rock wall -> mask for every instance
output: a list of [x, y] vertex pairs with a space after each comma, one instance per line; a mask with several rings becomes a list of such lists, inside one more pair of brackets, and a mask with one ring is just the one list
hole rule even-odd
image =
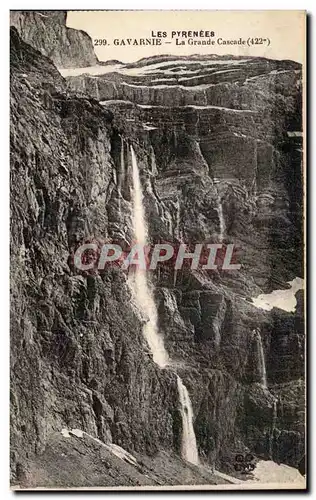
[[83, 67], [93, 65], [99, 63], [93, 50], [92, 39], [84, 32], [66, 27], [66, 11], [10, 11], [10, 25], [15, 26], [22, 39], [51, 59], [57, 67]]

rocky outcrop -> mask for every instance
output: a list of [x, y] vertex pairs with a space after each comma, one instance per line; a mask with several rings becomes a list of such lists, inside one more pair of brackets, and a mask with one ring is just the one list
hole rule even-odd
[[[175, 58], [152, 60], [110, 71], [108, 67], [98, 76], [68, 76], [65, 82], [49, 59], [24, 42], [13, 28], [11, 58], [12, 242], [12, 462], [13, 480], [19, 483], [19, 471], [29, 463], [38, 468], [38, 456], [46, 457], [47, 450], [63, 447], [53, 437], [64, 428], [78, 428], [106, 443], [114, 443], [149, 459], [166, 452], [180, 453], [181, 421], [174, 369], [180, 374], [192, 398], [195, 430], [201, 461], [233, 471], [233, 454], [247, 451], [297, 467], [304, 453], [304, 332], [303, 309], [300, 300], [295, 313], [259, 310], [251, 302], [251, 298], [287, 286], [286, 282], [303, 273], [301, 267], [302, 191], [300, 141], [301, 71], [298, 63], [260, 59], [181, 58], [181, 70]], [[187, 266], [175, 273], [173, 266], [163, 265], [150, 273], [159, 314], [159, 326], [174, 367], [161, 370], [154, 364], [141, 332], [144, 318], [132, 305], [125, 272], [115, 266], [103, 272], [81, 273], [73, 266], [73, 252], [82, 241], [117, 241], [128, 247], [132, 241], [130, 143], [135, 150], [139, 166], [151, 242], [170, 241], [176, 248], [182, 240], [189, 244], [215, 242], [235, 243], [241, 271], [193, 271]], [[252, 331], [260, 332], [266, 362], [268, 387], [261, 386]], [[59, 22], [51, 20], [54, 30], [59, 29]], [[71, 66], [84, 66], [75, 58]]]
[[16, 28], [22, 39], [45, 55], [49, 57], [57, 67], [83, 67], [93, 65], [99, 63], [93, 50], [92, 39], [84, 32], [66, 27], [66, 11], [31, 11], [10, 11], [10, 24]]

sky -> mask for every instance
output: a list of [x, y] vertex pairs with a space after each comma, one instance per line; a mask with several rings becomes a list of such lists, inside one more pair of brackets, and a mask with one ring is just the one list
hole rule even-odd
[[[204, 54], [224, 54], [262, 56], [277, 59], [290, 59], [303, 63], [305, 55], [305, 11], [299, 11], [203, 11], [199, 10], [185, 11], [118, 11], [68, 11], [67, 20], [67, 26], [87, 32], [93, 40], [106, 40], [106, 45], [95, 46], [96, 56], [102, 61], [116, 59], [123, 62], [132, 62], [144, 57], [160, 54], [186, 55], [199, 53]], [[171, 37], [171, 31], [189, 31], [194, 30], [215, 31], [214, 37], [215, 45], [175, 45], [177, 36]], [[161, 37], [162, 45], [158, 46], [114, 45], [114, 40], [157, 38], [152, 36], [152, 31], [157, 35], [158, 31], [167, 33], [167, 37]], [[225, 40], [237, 40], [241, 38], [246, 41], [245, 45], [219, 45], [216, 40], [220, 39]], [[248, 46], [247, 41], [256, 38], [267, 40], [262, 44]], [[196, 39], [206, 41], [209, 37]], [[188, 41], [180, 36], [179, 40]]]

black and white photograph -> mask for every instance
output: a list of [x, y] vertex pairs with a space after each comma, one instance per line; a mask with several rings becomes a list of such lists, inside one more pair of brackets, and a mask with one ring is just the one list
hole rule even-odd
[[306, 424], [305, 175], [306, 14], [304, 10], [246, 11], [10, 10], [10, 482], [12, 490], [306, 490]]

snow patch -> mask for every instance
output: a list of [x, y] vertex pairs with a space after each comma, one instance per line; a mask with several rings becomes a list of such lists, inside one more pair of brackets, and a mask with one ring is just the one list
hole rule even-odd
[[135, 457], [124, 449], [118, 445], [111, 443], [106, 444], [99, 439], [79, 429], [74, 429], [68, 430], [67, 428], [63, 428], [61, 432], [63, 436], [68, 438], [72, 435], [77, 436], [75, 437], [81, 438], [84, 436], [88, 437], [105, 448], [112, 453], [117, 457], [129, 463], [134, 466], [138, 466], [138, 463]]
[[244, 482], [244, 481], [229, 475], [216, 470], [214, 470], [214, 472], [212, 471], [215, 475], [230, 482], [230, 483], [237, 484], [243, 484]]
[[110, 451], [119, 458], [126, 461], [131, 464], [135, 466], [139, 465], [136, 459], [136, 458], [124, 449], [121, 447], [115, 444], [111, 444], [109, 445], [105, 445], [109, 450]]
[[301, 131], [288, 131], [287, 133], [288, 137], [303, 137], [303, 132]]
[[72, 429], [70, 432], [70, 434], [74, 435], [79, 438], [82, 438], [84, 433], [85, 432], [79, 429]]
[[156, 130], [157, 128], [157, 127], [145, 124], [144, 122], [143, 125], [143, 129], [148, 131], [152, 130]]
[[[199, 110], [211, 109], [222, 110], [226, 112], [241, 113], [255, 113], [257, 112], [249, 109], [235, 109], [212, 105], [186, 105], [184, 106], [176, 106], [174, 107], [187, 108], [191, 108]], [[153, 105], [135, 104], [139, 107], [144, 109], [159, 108], [167, 108], [170, 106], [157, 105]]]
[[272, 461], [259, 461], [256, 465], [254, 472], [253, 470], [254, 480], [264, 483], [288, 483], [305, 484], [305, 478], [300, 474], [298, 470], [294, 468], [284, 464], [278, 464]]
[[[204, 67], [218, 65], [238, 65], [248, 61], [246, 60], [203, 60], [196, 59], [192, 60], [169, 60], [141, 67], [127, 67], [123, 64], [98, 65], [80, 68], [57, 68], [63, 77], [78, 76], [83, 74], [96, 75], [103, 75], [115, 72], [125, 75], [136, 76], [149, 75], [153, 73], [157, 73], [166, 74], [174, 77], [178, 75], [189, 73], [191, 71], [186, 67], [192, 64], [199, 64]], [[186, 68], [176, 73], [173, 71], [175, 67], [179, 67]]]
[[108, 99], [110, 100], [100, 101], [99, 104], [104, 105], [108, 105], [114, 103], [127, 103], [133, 105], [133, 103], [131, 101], [118, 99]]
[[255, 298], [252, 298], [252, 302], [255, 307], [269, 311], [275, 307], [284, 310], [288, 312], [295, 312], [297, 301], [295, 295], [298, 291], [304, 289], [304, 279], [297, 277], [293, 280], [287, 283], [292, 287], [286, 290], [275, 290], [269, 294], [262, 294]]

